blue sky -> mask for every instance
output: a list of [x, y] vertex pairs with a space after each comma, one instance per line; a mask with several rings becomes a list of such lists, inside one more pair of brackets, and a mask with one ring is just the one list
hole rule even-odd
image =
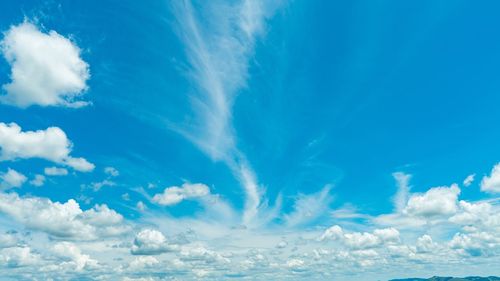
[[261, 280], [268, 277], [278, 280], [369, 280], [411, 276], [500, 274], [494, 268], [500, 257], [500, 224], [498, 196], [500, 189], [499, 122], [500, 82], [496, 68], [500, 63], [500, 41], [496, 35], [498, 4], [494, 2], [378, 1], [180, 1], [37, 1], [3, 1], [0, 11], [1, 48], [0, 75], [0, 261], [1, 280], [85, 280], [99, 278], [103, 280]]

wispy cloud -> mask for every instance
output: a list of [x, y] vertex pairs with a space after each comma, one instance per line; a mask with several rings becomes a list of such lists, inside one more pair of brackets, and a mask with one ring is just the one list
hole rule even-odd
[[246, 193], [246, 200], [243, 220], [244, 224], [250, 224], [257, 215], [263, 193], [259, 187], [257, 178], [246, 157], [238, 148], [236, 142], [236, 134], [232, 124], [232, 107], [239, 91], [247, 85], [249, 61], [253, 54], [255, 42], [265, 31], [266, 18], [272, 14], [273, 7], [269, 7], [262, 1], [241, 1], [231, 2], [215, 1], [201, 2], [194, 5], [190, 0], [183, 0], [174, 5], [174, 12], [177, 20], [179, 36], [185, 45], [186, 52], [190, 65], [190, 69], [187, 74], [194, 83], [197, 90], [190, 96], [194, 118], [190, 122], [174, 129], [190, 140], [215, 161], [224, 161], [230, 168], [243, 186]]

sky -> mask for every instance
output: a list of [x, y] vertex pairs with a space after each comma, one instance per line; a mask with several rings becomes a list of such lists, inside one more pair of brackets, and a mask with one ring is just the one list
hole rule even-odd
[[500, 249], [500, 139], [498, 105], [500, 101], [500, 40], [497, 35], [499, 2], [493, 1], [389, 1], [221, 0], [135, 1], [3, 0], [0, 7], [0, 280], [341, 280], [385, 280], [408, 277], [499, 275]]

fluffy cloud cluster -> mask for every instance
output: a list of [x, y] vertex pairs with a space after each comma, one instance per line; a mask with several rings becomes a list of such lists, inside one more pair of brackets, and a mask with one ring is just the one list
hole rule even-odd
[[98, 266], [98, 261], [91, 259], [89, 255], [83, 254], [78, 246], [73, 243], [69, 242], [59, 242], [53, 246], [53, 252], [58, 256], [64, 260], [60, 265], [62, 267], [68, 267], [73, 268], [78, 271], [82, 271], [84, 269], [89, 269], [94, 268]]
[[500, 163], [493, 167], [489, 176], [484, 176], [481, 182], [481, 190], [486, 192], [493, 193], [500, 193]]
[[210, 194], [210, 190], [206, 185], [199, 183], [195, 184], [185, 183], [180, 187], [176, 186], [169, 187], [165, 189], [163, 193], [155, 194], [152, 201], [160, 205], [169, 206], [177, 204], [184, 200], [198, 198], [206, 196]]
[[131, 253], [135, 255], [156, 255], [172, 251], [176, 249], [176, 245], [170, 245], [167, 241], [166, 237], [159, 231], [152, 229], [145, 229], [138, 232], [134, 240], [133, 245], [131, 249]]
[[409, 214], [418, 216], [429, 217], [454, 214], [457, 210], [457, 200], [460, 193], [460, 189], [456, 184], [449, 187], [435, 187], [422, 194], [415, 194], [410, 197], [406, 206], [404, 212]]
[[54, 167], [46, 167], [44, 170], [45, 175], [50, 176], [63, 176], [68, 174], [68, 170], [64, 168]]
[[13, 188], [22, 186], [27, 179], [24, 175], [12, 169], [8, 168], [7, 172], [3, 173], [0, 173], [0, 188], [5, 189]]
[[24, 108], [32, 105], [77, 107], [86, 106], [87, 102], [76, 100], [83, 94], [87, 88], [86, 82], [90, 77], [88, 64], [80, 58], [80, 49], [73, 42], [54, 31], [43, 34], [35, 25], [25, 22], [17, 26], [12, 26], [6, 33], [0, 44], [0, 49], [3, 55], [11, 66], [11, 83], [3, 85], [4, 95], [0, 95], [0, 102], [6, 104]]
[[20, 223], [31, 229], [43, 231], [55, 237], [77, 240], [90, 240], [108, 236], [116, 236], [125, 233], [129, 230], [128, 226], [124, 224], [124, 220], [122, 216], [109, 208], [105, 205], [96, 205], [91, 209], [83, 211], [75, 200], [71, 199], [65, 203], [53, 202], [48, 199], [36, 197], [30, 197], [24, 198], [15, 193], [0, 193], [0, 213], [3, 213]]
[[77, 158], [70, 156], [73, 145], [64, 132], [64, 131], [57, 127], [50, 127], [45, 130], [29, 131], [22, 131], [21, 127], [15, 123], [6, 124], [0, 122], [0, 161], [20, 159], [37, 158], [45, 159], [52, 162], [69, 166], [79, 171], [86, 172], [94, 170], [94, 165], [83, 158]]
[[400, 238], [400, 234], [398, 230], [394, 228], [376, 229], [372, 233], [364, 232], [351, 232], [345, 233], [343, 229], [339, 225], [334, 225], [326, 230], [319, 239], [321, 241], [330, 240], [334, 240], [339, 241], [349, 248], [352, 249], [367, 249], [376, 247], [381, 246], [385, 244], [390, 244], [399, 242]]

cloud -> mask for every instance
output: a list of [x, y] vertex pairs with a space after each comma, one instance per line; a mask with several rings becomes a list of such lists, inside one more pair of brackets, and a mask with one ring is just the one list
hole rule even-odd
[[89, 255], [83, 254], [76, 244], [69, 242], [63, 241], [65, 242], [60, 242], [56, 243], [53, 247], [53, 251], [57, 256], [62, 257], [64, 261], [61, 265], [61, 267], [69, 267], [73, 268], [78, 271], [83, 271], [81, 270], [95, 268], [98, 266], [98, 262], [90, 257]]
[[325, 230], [318, 240], [321, 241], [327, 241], [329, 240], [338, 241], [342, 243], [350, 249], [367, 249], [377, 247], [384, 245], [392, 244], [400, 242], [400, 234], [398, 230], [394, 228], [375, 229], [373, 233], [363, 232], [345, 232], [339, 225], [335, 225]]
[[135, 238], [130, 252], [134, 255], [157, 255], [168, 252], [173, 251], [177, 249], [176, 245], [172, 245], [168, 243], [166, 237], [160, 232], [156, 230], [152, 229], [144, 229], [137, 233]]
[[47, 233], [54, 237], [76, 240], [91, 240], [105, 237], [121, 235], [127, 232], [130, 228], [125, 224], [122, 216], [109, 208], [105, 205], [97, 205], [88, 210], [83, 211], [75, 200], [71, 199], [65, 203], [53, 202], [49, 199], [38, 197], [21, 197], [15, 193], [0, 193], [0, 212], [31, 229], [42, 231]]
[[68, 170], [64, 168], [52, 167], [46, 167], [44, 170], [45, 175], [52, 176], [63, 176], [68, 174]]
[[117, 177], [119, 175], [119, 171], [113, 167], [105, 167], [104, 170], [105, 174], [106, 174], [112, 177]]
[[163, 193], [156, 194], [152, 199], [152, 201], [160, 205], [166, 206], [170, 206], [175, 205], [179, 203], [184, 200], [194, 199], [206, 196], [210, 194], [210, 190], [206, 185], [199, 183], [195, 184], [185, 183], [181, 187], [175, 186], [169, 187], [164, 190]]
[[11, 67], [11, 83], [3, 85], [3, 90], [7, 93], [0, 96], [0, 102], [6, 104], [24, 108], [32, 105], [49, 106], [82, 107], [89, 103], [77, 100], [88, 88], [86, 82], [90, 77], [88, 64], [80, 58], [80, 49], [73, 42], [54, 31], [46, 33], [39, 30], [33, 23], [24, 22], [16, 26], [12, 26], [5, 34], [5, 38], [0, 42], [1, 52]]
[[306, 195], [300, 194], [294, 203], [293, 210], [290, 214], [285, 215], [284, 218], [288, 226], [297, 226], [313, 222], [322, 216], [328, 215], [329, 205], [334, 199], [329, 194], [331, 187], [327, 185], [323, 189], [316, 193]]
[[38, 174], [30, 181], [30, 184], [38, 187], [44, 185], [46, 179], [45, 176]]
[[500, 193], [500, 162], [493, 167], [489, 176], [484, 176], [482, 179], [480, 187], [482, 191], [490, 193]]
[[415, 194], [411, 196], [404, 210], [405, 213], [417, 216], [430, 217], [444, 215], [451, 215], [457, 212], [457, 198], [460, 193], [460, 189], [455, 183], [449, 187], [435, 187], [422, 194]]
[[0, 250], [0, 265], [3, 265], [12, 268], [22, 267], [36, 265], [40, 263], [41, 256], [32, 252], [30, 247], [10, 247], [12, 248], [7, 248]]
[[20, 159], [39, 158], [47, 160], [52, 162], [69, 166], [76, 170], [83, 172], [88, 172], [94, 170], [94, 165], [83, 158], [75, 158], [70, 155], [73, 145], [64, 132], [64, 131], [57, 127], [50, 127], [44, 130], [30, 131], [22, 131], [21, 127], [15, 123], [6, 124], [0, 122], [0, 161], [4, 161]]
[[237, 1], [233, 2], [213, 1], [204, 2], [196, 7], [199, 11], [195, 10], [190, 0], [179, 1], [173, 6], [178, 25], [178, 33], [185, 46], [186, 52], [191, 68], [187, 74], [197, 88], [191, 99], [194, 119], [190, 119], [190, 123], [183, 126], [171, 126], [174, 130], [180, 133], [195, 144], [213, 160], [225, 162], [232, 171], [243, 187], [246, 194], [246, 199], [243, 217], [243, 223], [250, 226], [258, 217], [263, 194], [255, 174], [243, 153], [239, 151], [235, 142], [235, 131], [231, 123], [232, 115], [232, 106], [240, 89], [246, 86], [248, 76], [249, 60], [253, 54], [255, 42], [264, 32], [266, 20], [273, 14], [275, 7], [263, 1]]
[[407, 203], [410, 191], [409, 180], [410, 182], [411, 176], [411, 175], [403, 173], [404, 172], [396, 172], [392, 174], [397, 183], [398, 190], [393, 200], [394, 200], [395, 210], [398, 212], [402, 212]]
[[8, 168], [7, 172], [3, 173], [0, 173], [0, 186], [2, 189], [6, 189], [20, 187], [24, 184], [27, 180], [26, 176], [10, 168]]
[[470, 186], [474, 180], [475, 178], [475, 174], [470, 174], [472, 175], [468, 175], [465, 179], [464, 178], [463, 185], [466, 187]]

